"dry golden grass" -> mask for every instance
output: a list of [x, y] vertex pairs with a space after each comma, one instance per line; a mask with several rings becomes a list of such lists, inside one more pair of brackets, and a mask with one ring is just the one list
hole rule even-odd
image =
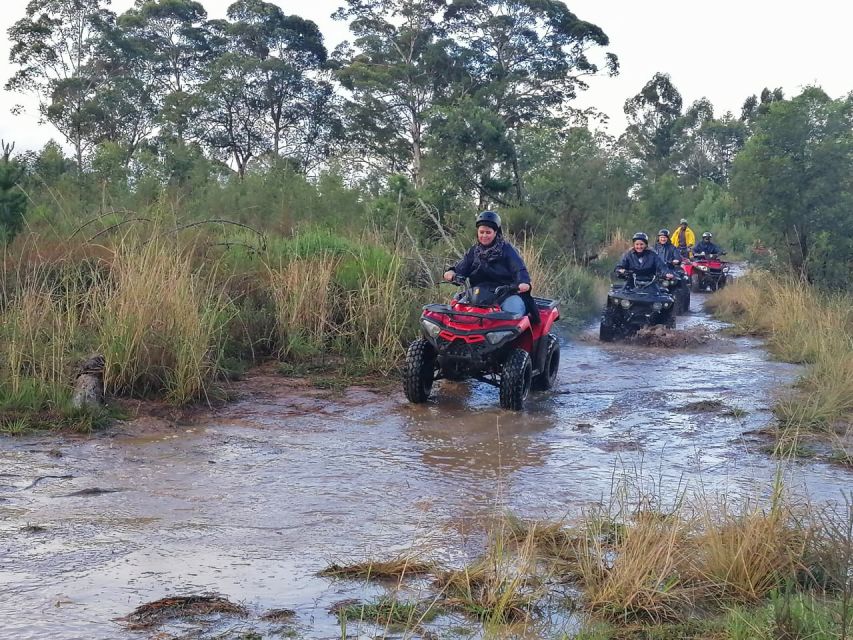
[[313, 349], [322, 348], [330, 337], [332, 313], [331, 302], [331, 286], [338, 260], [334, 255], [321, 254], [311, 258], [295, 258], [280, 262], [276, 268], [268, 266], [269, 281], [275, 306], [281, 357], [298, 356]]
[[401, 579], [408, 576], [420, 575], [434, 572], [436, 568], [435, 564], [415, 556], [401, 555], [387, 560], [368, 560], [344, 565], [333, 563], [321, 571], [319, 575], [326, 577], [345, 578], [381, 579]]
[[789, 514], [777, 508], [764, 509], [748, 504], [735, 513], [721, 501], [716, 504], [702, 504], [700, 511], [699, 529], [691, 545], [694, 550], [690, 555], [689, 571], [694, 581], [705, 585], [710, 595], [723, 600], [741, 603], [758, 602], [792, 575], [804, 552], [804, 532], [793, 524]]
[[206, 398], [220, 373], [220, 362], [226, 326], [231, 314], [230, 301], [216, 281], [215, 271], [204, 273], [193, 264], [190, 246], [186, 249], [156, 237], [147, 243], [129, 241], [122, 243], [116, 251], [108, 282], [98, 288], [93, 313], [100, 340], [100, 349], [106, 360], [105, 381], [106, 389], [117, 394], [154, 391], [164, 391], [167, 398], [178, 404]]
[[685, 584], [681, 575], [687, 560], [688, 541], [693, 522], [680, 516], [654, 517], [645, 514], [626, 527], [614, 527], [609, 521], [594, 517], [587, 522], [587, 535], [582, 538], [578, 551], [578, 573], [584, 589], [584, 605], [595, 615], [614, 622], [641, 620], [657, 623], [680, 618], [695, 602], [696, 588]]

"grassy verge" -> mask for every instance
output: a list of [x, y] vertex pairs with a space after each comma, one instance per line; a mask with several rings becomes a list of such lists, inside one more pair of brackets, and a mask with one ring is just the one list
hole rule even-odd
[[[424, 573], [434, 575], [428, 599], [434, 607], [463, 616], [483, 629], [487, 637], [531, 637], [575, 637], [587, 640], [715, 638], [721, 640], [796, 638], [853, 638], [853, 495], [843, 507], [819, 508], [789, 499], [779, 487], [769, 503], [708, 496], [678, 497], [664, 510], [660, 497], [629, 496], [628, 490], [616, 489], [607, 505], [589, 510], [570, 522], [527, 522], [508, 515], [498, 517], [488, 533], [482, 554], [462, 566], [446, 569], [426, 562], [422, 572], [402, 572], [399, 558], [387, 563], [377, 560], [355, 564], [351, 569], [334, 565], [334, 578], [382, 581], [385, 571], [366, 572], [364, 568], [389, 566], [404, 593], [406, 579], [423, 581]], [[560, 631], [560, 620], [581, 619], [583, 628], [571, 636]]]
[[778, 358], [788, 362], [806, 364], [806, 371], [798, 381], [796, 392], [779, 399], [774, 407], [779, 423], [777, 433], [782, 450], [796, 451], [802, 438], [817, 434], [830, 443], [833, 457], [839, 462], [853, 465], [853, 336], [853, 302], [849, 295], [824, 295], [803, 282], [757, 274], [739, 281], [712, 296], [705, 305], [719, 317], [733, 323], [737, 333], [766, 337], [769, 350]]

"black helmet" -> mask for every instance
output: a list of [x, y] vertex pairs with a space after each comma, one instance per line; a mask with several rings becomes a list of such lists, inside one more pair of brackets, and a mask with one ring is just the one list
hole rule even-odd
[[495, 230], [496, 232], [501, 233], [501, 220], [499, 215], [495, 211], [487, 210], [479, 213], [476, 219], [475, 227], [477, 227], [485, 225]]
[[665, 229], [660, 229], [658, 233], [658, 236], [663, 236], [670, 237], [670, 232], [668, 229], [664, 228]]
[[704, 232], [702, 235], [702, 238], [705, 239], [711, 239], [712, 237], [712, 233], [708, 232]]
[[648, 237], [646, 233], [640, 232], [636, 232], [632, 238], [632, 242], [639, 240], [641, 240], [647, 244], [648, 246]]

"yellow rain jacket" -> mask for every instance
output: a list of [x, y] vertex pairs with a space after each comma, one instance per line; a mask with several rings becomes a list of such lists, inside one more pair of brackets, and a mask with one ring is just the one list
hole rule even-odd
[[[684, 229], [684, 244], [688, 249], [692, 249], [695, 245], [695, 235], [692, 229], [689, 226]], [[682, 232], [681, 226], [678, 226], [671, 235], [671, 243], [677, 248], [681, 247], [680, 236]]]

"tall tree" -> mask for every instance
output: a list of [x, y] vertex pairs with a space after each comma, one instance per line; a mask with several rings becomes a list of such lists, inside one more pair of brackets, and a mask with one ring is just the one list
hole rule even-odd
[[794, 269], [809, 278], [830, 282], [834, 278], [849, 278], [853, 248], [853, 151], [853, 96], [833, 101], [821, 89], [812, 87], [791, 100], [775, 100], [755, 122], [755, 132], [735, 161], [731, 186], [748, 215], [780, 244]]
[[222, 34], [207, 22], [207, 12], [201, 4], [192, 0], [137, 0], [134, 7], [120, 17], [119, 24], [127, 41], [131, 42], [137, 53], [137, 63], [146, 67], [144, 83], [154, 92], [159, 114], [159, 123], [164, 133], [184, 142], [189, 122], [193, 119], [196, 89], [206, 80], [207, 66], [223, 45], [215, 36]]
[[[599, 26], [579, 19], [560, 0], [453, 0], [444, 14], [450, 34], [462, 49], [467, 79], [464, 95], [472, 95], [482, 107], [495, 113], [502, 120], [507, 136], [507, 144], [514, 148], [524, 127], [556, 120], [565, 124], [571, 101], [586, 85], [585, 78], [598, 73], [601, 69], [589, 56], [590, 50], [609, 45], [609, 39]], [[513, 177], [516, 199], [523, 200], [523, 186], [518, 164], [517, 151], [508, 155], [509, 173]], [[613, 75], [618, 72], [618, 60], [608, 52], [604, 57], [604, 68]]]
[[335, 53], [340, 83], [352, 94], [347, 106], [350, 129], [354, 134], [347, 143], [361, 150], [362, 155], [377, 159], [386, 171], [407, 173], [416, 187], [421, 186], [423, 177], [424, 142], [429, 120], [429, 112], [447, 88], [449, 72], [456, 67], [455, 57], [449, 54], [450, 43], [444, 39], [444, 31], [438, 19], [446, 0], [348, 0], [348, 4], [333, 15], [337, 19], [351, 19], [350, 28], [355, 37], [354, 46], [342, 46]]
[[106, 9], [111, 0], [30, 0], [24, 16], [7, 31], [12, 45], [9, 58], [10, 62], [20, 67], [4, 86], [8, 90], [34, 93], [38, 97], [40, 114], [57, 129], [74, 148], [79, 171], [82, 170], [86, 151], [94, 142], [94, 121], [97, 116], [94, 93], [101, 79], [94, 61], [100, 36], [114, 21], [115, 15]]
[[228, 29], [240, 52], [257, 58], [263, 87], [262, 103], [265, 114], [265, 125], [271, 138], [271, 152], [274, 157], [285, 156], [298, 159], [301, 164], [310, 164], [318, 149], [328, 145], [329, 139], [337, 129], [338, 113], [335, 97], [326, 71], [327, 53], [320, 30], [315, 23], [295, 15], [286, 16], [278, 6], [259, 0], [240, 0], [229, 7], [228, 16], [233, 22]]
[[18, 186], [24, 174], [24, 167], [10, 156], [15, 146], [0, 140], [0, 148], [2, 148], [2, 158], [0, 158], [0, 241], [10, 242], [22, 227], [27, 204], [27, 200], [25, 195]]
[[681, 122], [683, 101], [680, 93], [673, 84], [668, 74], [657, 73], [644, 86], [638, 94], [626, 101], [624, 108], [628, 123], [623, 139], [631, 156], [640, 161], [646, 170], [652, 177], [661, 175], [670, 169], [671, 155], [678, 139], [678, 129]]

